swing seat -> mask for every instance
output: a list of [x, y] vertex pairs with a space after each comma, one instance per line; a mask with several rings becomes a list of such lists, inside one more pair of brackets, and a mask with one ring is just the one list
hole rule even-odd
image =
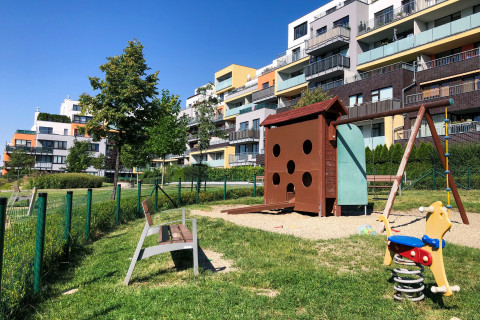
[[388, 237], [388, 240], [393, 243], [413, 247], [417, 247], [419, 248], [424, 246], [425, 245], [423, 241], [421, 239], [414, 237], [409, 236], [395, 235], [396, 236], [392, 236]]

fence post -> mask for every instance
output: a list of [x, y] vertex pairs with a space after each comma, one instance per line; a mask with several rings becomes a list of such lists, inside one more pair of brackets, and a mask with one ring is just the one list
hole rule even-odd
[[116, 207], [116, 211], [115, 224], [117, 225], [119, 224], [120, 206], [121, 190], [121, 186], [119, 183], [117, 186], [117, 190]]
[[226, 191], [227, 177], [228, 176], [224, 175], [224, 200], [226, 200]]
[[[140, 180], [138, 180], [137, 185], [137, 215], [140, 216], [140, 210], [141, 194], [141, 187], [142, 181]], [[155, 204], [155, 208], [156, 210], [156, 206]]]
[[254, 175], [254, 186], [253, 197], [256, 197], [256, 172]]
[[432, 174], [433, 186], [433, 190], [436, 190], [435, 175], [436, 175], [435, 172], [435, 167], [433, 167], [432, 170]]
[[178, 185], [178, 189], [177, 202], [179, 208], [181, 205], [181, 178], [179, 178]]
[[92, 197], [92, 189], [88, 189], [87, 192], [87, 203], [86, 222], [86, 238], [88, 241], [90, 229], [91, 211]]
[[200, 178], [201, 177], [197, 176], [196, 194], [196, 204], [200, 203], [199, 202], [199, 196], [200, 182]]
[[471, 170], [469, 166], [468, 168], [468, 190], [472, 189], [471, 188]]
[[46, 217], [47, 197], [47, 193], [39, 193], [38, 198], [38, 212], [37, 219], [36, 236], [36, 240], [34, 262], [34, 272], [33, 287], [34, 295], [38, 295], [41, 290], [41, 279], [43, 260], [44, 249], [45, 231]]
[[158, 178], [156, 178], [155, 181], [155, 211], [159, 210], [158, 209]]
[[3, 262], [4, 242], [5, 229], [6, 219], [6, 211], [8, 198], [0, 198], [0, 292], [2, 292], [1, 290], [2, 272]]
[[73, 195], [73, 191], [67, 191], [66, 200], [65, 224], [64, 235], [64, 251], [65, 261], [68, 261], [69, 255], [70, 237], [71, 225], [72, 207]]

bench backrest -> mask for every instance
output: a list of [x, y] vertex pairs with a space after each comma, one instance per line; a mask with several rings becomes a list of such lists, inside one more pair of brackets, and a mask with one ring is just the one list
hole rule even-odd
[[383, 182], [392, 182], [396, 180], [396, 176], [392, 175], [367, 175], [367, 181], [370, 182], [376, 182], [374, 181]]
[[142, 200], [142, 205], [146, 220], [150, 227], [151, 226], [153, 225], [153, 221], [152, 220], [151, 215], [154, 211], [153, 205], [153, 201], [151, 197], [147, 197], [143, 202]]

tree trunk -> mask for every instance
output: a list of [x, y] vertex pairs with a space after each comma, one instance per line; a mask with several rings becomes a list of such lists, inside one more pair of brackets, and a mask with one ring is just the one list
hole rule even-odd
[[165, 167], [165, 155], [163, 158], [162, 171], [161, 183], [161, 187], [162, 189], [164, 185], [164, 181]]
[[119, 146], [118, 145], [117, 150], [115, 166], [114, 177], [113, 188], [111, 196], [111, 200], [114, 200], [116, 196], [116, 189], [118, 181], [118, 176], [120, 164], [120, 157], [121, 147]]

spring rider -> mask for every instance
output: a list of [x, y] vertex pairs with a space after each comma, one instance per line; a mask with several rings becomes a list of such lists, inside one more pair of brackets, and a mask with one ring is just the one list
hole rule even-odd
[[[423, 292], [424, 286], [423, 282], [424, 278], [422, 274], [425, 265], [430, 268], [434, 276], [437, 286], [432, 286], [431, 291], [434, 293], [442, 293], [446, 296], [450, 296], [454, 293], [460, 290], [460, 286], [450, 286], [447, 279], [443, 259], [443, 249], [445, 245], [443, 238], [444, 234], [451, 228], [452, 224], [449, 218], [449, 214], [439, 200], [428, 207], [420, 207], [419, 210], [426, 213], [426, 231], [422, 239], [408, 236], [393, 235], [388, 220], [384, 215], [380, 215], [379, 220], [385, 224], [388, 239], [384, 262], [385, 265], [391, 265], [393, 260], [398, 264], [406, 266], [417, 266], [419, 270], [414, 270], [402, 268], [397, 268], [393, 270], [394, 276], [394, 281], [398, 284], [393, 287], [396, 291], [393, 297], [397, 300], [403, 300], [402, 293], [408, 298], [413, 301], [421, 301], [424, 297]], [[403, 277], [399, 275], [407, 275], [407, 277]]]

